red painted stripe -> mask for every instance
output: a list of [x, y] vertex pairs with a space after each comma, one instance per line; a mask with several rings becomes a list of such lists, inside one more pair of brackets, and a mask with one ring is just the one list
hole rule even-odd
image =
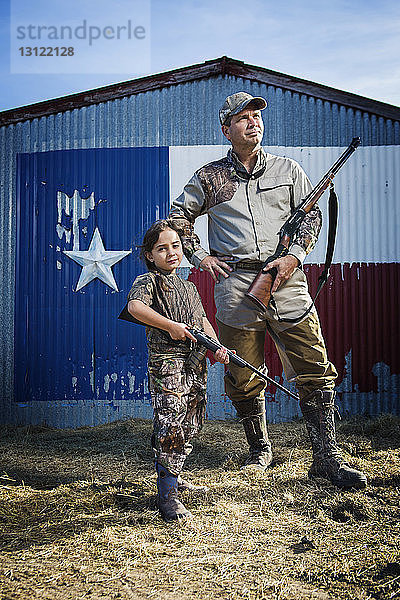
[[[352, 388], [361, 392], [377, 391], [377, 379], [372, 370], [375, 363], [384, 363], [389, 366], [391, 374], [400, 374], [400, 313], [399, 309], [400, 287], [400, 263], [382, 263], [376, 264], [354, 263], [332, 264], [328, 281], [322, 290], [317, 301], [317, 307], [330, 358], [337, 368], [339, 375], [337, 383], [342, 382], [345, 372], [345, 358], [351, 350], [352, 356]], [[215, 306], [213, 295], [214, 283], [208, 274], [193, 269], [189, 277], [199, 289], [209, 319], [215, 327]], [[272, 341], [267, 336], [266, 345], [266, 360], [272, 377], [280, 376], [282, 372], [281, 364]], [[313, 296], [317, 287], [318, 278], [324, 267], [310, 263], [303, 268], [309, 281], [310, 290]]]

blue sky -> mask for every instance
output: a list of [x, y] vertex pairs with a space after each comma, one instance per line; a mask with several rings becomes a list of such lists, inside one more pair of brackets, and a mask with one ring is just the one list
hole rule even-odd
[[[10, 0], [0, 0], [0, 69], [1, 83], [0, 110], [3, 110], [196, 63], [226, 55], [248, 63], [306, 79], [396, 105], [400, 105], [400, 2], [396, 0], [328, 0], [289, 0], [274, 2], [270, 0], [254, 0], [250, 3], [237, 0], [141, 0], [118, 0], [105, 2], [98, 0], [70, 0], [68, 4], [58, 0]], [[121, 23], [129, 19], [136, 25], [145, 20], [145, 7], [150, 7], [150, 52], [139, 73], [135, 70], [136, 60], [129, 61], [129, 46], [124, 45], [120, 61], [110, 60], [111, 66], [93, 50], [90, 73], [70, 74], [59, 69], [54, 73], [10, 73], [10, 12], [32, 13], [31, 5], [45, 24], [45, 15], [51, 13], [52, 23], [63, 22], [66, 5], [73, 11], [73, 3], [78, 3], [88, 21], [109, 23], [110, 7]], [[108, 42], [98, 41], [98, 49], [103, 49]], [[106, 68], [114, 72], [104, 72]]]

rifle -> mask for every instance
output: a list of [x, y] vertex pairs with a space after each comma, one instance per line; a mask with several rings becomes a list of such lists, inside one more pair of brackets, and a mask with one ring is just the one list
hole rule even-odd
[[334, 177], [340, 169], [361, 143], [360, 137], [355, 137], [347, 148], [318, 183], [310, 192], [284, 224], [279, 232], [279, 241], [274, 254], [267, 258], [261, 269], [248, 289], [245, 295], [251, 299], [258, 307], [265, 311], [268, 307], [271, 297], [271, 289], [277, 274], [276, 267], [267, 272], [265, 269], [269, 263], [288, 254], [289, 247], [303, 220], [318, 201], [324, 192], [332, 183]]
[[[278, 383], [270, 377], [240, 357], [231, 350], [228, 349], [228, 354], [230, 361], [240, 367], [249, 369], [266, 381], [273, 384], [279, 389], [298, 401], [299, 397]], [[222, 344], [201, 331], [193, 328], [188, 328], [189, 332], [196, 338], [198, 344], [213, 352], [223, 347]], [[143, 323], [132, 316], [129, 312], [126, 304], [117, 318], [140, 325], [145, 325]], [[170, 336], [163, 330], [159, 330], [168, 337]]]
[[[299, 397], [283, 386], [236, 354], [231, 350], [228, 349], [227, 353], [231, 362], [242, 368], [248, 368], [261, 378], [270, 383], [271, 383], [291, 397], [298, 401], [299, 401]], [[223, 347], [221, 343], [212, 338], [200, 330], [189, 328], [189, 332], [195, 337], [198, 343], [213, 352], [214, 352]]]

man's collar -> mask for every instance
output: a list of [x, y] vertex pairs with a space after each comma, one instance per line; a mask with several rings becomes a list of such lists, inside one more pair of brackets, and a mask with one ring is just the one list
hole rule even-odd
[[228, 158], [232, 163], [237, 174], [243, 178], [248, 179], [252, 176], [256, 178], [260, 177], [264, 172], [266, 167], [266, 156], [265, 152], [262, 147], [258, 150], [257, 161], [253, 170], [250, 175], [247, 170], [237, 155], [232, 148], [228, 151]]

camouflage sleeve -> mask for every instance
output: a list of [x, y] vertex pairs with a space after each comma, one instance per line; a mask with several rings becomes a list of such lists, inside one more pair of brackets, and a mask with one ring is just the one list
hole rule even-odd
[[154, 287], [152, 279], [150, 274], [146, 273], [137, 277], [134, 282], [128, 295], [128, 302], [131, 300], [140, 300], [149, 307], [153, 303], [154, 293]]
[[[292, 244], [289, 248], [289, 253], [293, 255], [302, 263], [307, 255], [313, 250], [318, 239], [322, 224], [322, 213], [318, 207], [314, 206], [312, 210], [308, 213], [302, 222], [295, 238]], [[297, 163], [293, 162], [293, 169], [292, 173], [294, 182], [294, 204], [296, 208], [312, 189], [311, 183], [304, 171]]]
[[194, 230], [194, 225], [195, 219], [203, 213], [205, 196], [199, 177], [196, 173], [184, 188], [183, 192], [177, 199], [173, 201], [169, 218], [173, 220], [179, 232], [182, 242], [184, 254], [189, 261], [198, 269], [200, 263], [209, 253], [201, 247], [200, 240]]

